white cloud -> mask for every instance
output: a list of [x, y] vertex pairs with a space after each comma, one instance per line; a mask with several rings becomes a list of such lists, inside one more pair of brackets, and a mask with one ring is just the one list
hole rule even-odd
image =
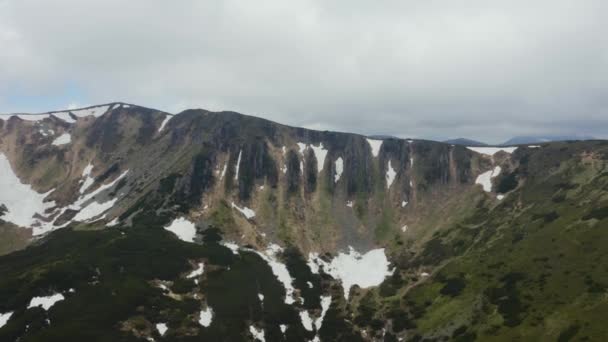
[[[598, 123], [607, 123], [608, 25], [602, 15], [608, 11], [606, 1], [557, 0], [493, 2], [474, 0], [455, 2], [386, 1], [381, 5], [362, 1], [270, 1], [262, 2], [181, 0], [179, 4], [156, 0], [115, 1], [39, 0], [5, 0], [0, 3], [0, 93], [20, 87], [27, 95], [51, 94], [67, 82], [83, 87], [93, 103], [122, 100], [173, 111], [194, 107], [234, 110], [295, 125], [371, 133], [402, 135], [405, 130], [420, 136], [445, 136], [506, 137], [515, 133], [562, 133], [574, 129], [593, 132]], [[571, 122], [593, 122], [572, 127]]]

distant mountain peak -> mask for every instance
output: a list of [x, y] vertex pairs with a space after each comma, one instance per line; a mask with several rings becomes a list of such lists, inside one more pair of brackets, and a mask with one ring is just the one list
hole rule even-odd
[[482, 146], [488, 146], [488, 144], [478, 141], [470, 139], [464, 138], [454, 138], [456, 139], [451, 139], [443, 141], [444, 143], [456, 145], [471, 146], [477, 147]]
[[576, 135], [532, 135], [528, 136], [517, 136], [505, 141], [502, 146], [511, 145], [536, 144], [541, 143], [563, 141], [575, 141], [592, 140], [595, 138], [590, 136]]

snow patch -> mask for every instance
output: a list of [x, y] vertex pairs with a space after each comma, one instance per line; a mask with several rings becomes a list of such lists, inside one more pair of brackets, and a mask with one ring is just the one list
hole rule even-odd
[[321, 304], [322, 310], [321, 315], [315, 322], [315, 326], [318, 332], [320, 330], [322, 326], [323, 320], [331, 304], [331, 300], [332, 300], [331, 296], [322, 296], [321, 299]]
[[267, 255], [274, 256], [277, 254], [282, 252], [283, 250], [283, 248], [276, 244], [271, 244], [267, 246], [266, 251], [265, 251]]
[[[108, 210], [113, 207], [118, 200], [118, 198], [114, 198], [110, 200], [102, 203], [92, 202], [82, 209], [74, 216], [73, 220], [76, 221], [83, 222], [88, 221], [102, 214]], [[106, 216], [104, 215], [102, 218]]]
[[55, 113], [51, 113], [51, 115], [57, 118], [66, 122], [67, 123], [73, 123], [77, 122], [70, 116], [69, 112], [59, 112]]
[[41, 129], [40, 128], [39, 133], [45, 137], [49, 135], [47, 132]]
[[[315, 328], [318, 333], [322, 326], [324, 318], [331, 304], [331, 296], [321, 296], [321, 303], [322, 311], [320, 317], [313, 321], [310, 315], [307, 311], [303, 311], [299, 313], [302, 324], [307, 331], [313, 331], [313, 323]], [[320, 340], [317, 334], [312, 341], [320, 341]]]
[[86, 177], [85, 178], [81, 185], [79, 192], [82, 194], [94, 183], [94, 178], [90, 176], [93, 169], [93, 166], [90, 162], [85, 168], [82, 173], [82, 177]]
[[[76, 221], [88, 221], [100, 215], [109, 209], [113, 207], [118, 200], [118, 198], [111, 199], [103, 203], [93, 202], [89, 201], [102, 192], [111, 188], [129, 173], [128, 169], [113, 181], [111, 183], [102, 185], [92, 192], [86, 195], [82, 196], [73, 204], [69, 208], [73, 210], [80, 210], [78, 214], [72, 219]], [[91, 203], [85, 205], [83, 204], [89, 202]]]
[[226, 173], [228, 165], [228, 161], [225, 162], [227, 163], [225, 163], [223, 168], [221, 172], [220, 179], [220, 180], [224, 180], [223, 179]]
[[265, 342], [265, 334], [263, 329], [259, 329], [259, 331], [255, 326], [251, 325], [249, 328], [249, 330], [255, 340], [257, 340], [261, 342]]
[[302, 324], [306, 330], [311, 331], [313, 331], [313, 321], [308, 312], [306, 311], [302, 311], [299, 313]]
[[212, 321], [213, 317], [213, 311], [210, 306], [206, 308], [208, 309], [201, 310], [199, 316], [199, 324], [204, 327], [209, 327]]
[[518, 147], [467, 147], [467, 149], [474, 151], [481, 154], [488, 155], [492, 156], [500, 151], [502, 151], [510, 154], [514, 152]]
[[370, 146], [372, 153], [373, 156], [376, 157], [379, 155], [379, 152], [383, 143], [383, 140], [366, 139], [368, 143]]
[[280, 327], [281, 332], [284, 334], [286, 331], [288, 327], [287, 325], [281, 324]]
[[318, 253], [309, 253], [309, 257], [307, 261], [307, 265], [310, 269], [313, 274], [319, 274], [320, 268], [319, 257]]
[[157, 325], [156, 323], [156, 328], [160, 335], [163, 336], [165, 336], [164, 335], [168, 329], [166, 323], [158, 323]]
[[160, 126], [158, 130], [158, 132], [161, 132], [167, 123], [171, 120], [173, 116], [169, 115], [166, 115]]
[[306, 144], [299, 142], [298, 141], [297, 145], [299, 149], [299, 153], [302, 155], [304, 155], [304, 151], [306, 150], [307, 146]]
[[258, 251], [252, 250], [251, 251], [257, 254], [264, 260], [269, 264], [274, 275], [277, 277], [278, 281], [282, 283], [285, 289], [286, 293], [285, 299], [285, 303], [289, 305], [295, 303], [294, 294], [295, 290], [292, 284], [293, 280], [290, 275], [286, 266], [286, 265], [278, 261], [275, 255], [283, 250], [280, 246], [274, 244], [270, 244], [263, 253]]
[[50, 115], [48, 114], [18, 114], [16, 116], [25, 121], [40, 121], [50, 117]]
[[117, 216], [116, 218], [115, 218], [111, 221], [106, 224], [106, 227], [113, 227], [119, 224], [119, 220]]
[[244, 215], [247, 219], [251, 219], [255, 217], [256, 213], [251, 209], [247, 207], [239, 208], [241, 207], [237, 206], [234, 202], [231, 202], [231, 204], [232, 208], [236, 209]]
[[233, 254], [238, 255], [239, 253], [238, 254], [239, 247], [236, 243], [232, 242], [221, 242], [221, 244], [225, 247], [229, 248], [232, 252]]
[[386, 183], [387, 189], [389, 189], [393, 183], [397, 174], [395, 170], [392, 167], [390, 159], [388, 162], [388, 166], [386, 174]]
[[71, 142], [71, 136], [69, 133], [65, 133], [55, 139], [54, 140], [52, 143], [52, 145], [59, 146], [63, 145], [68, 144]]
[[173, 220], [169, 226], [165, 226], [164, 229], [169, 231], [173, 233], [181, 240], [188, 242], [194, 242], [194, 238], [196, 234], [195, 224], [183, 217], [181, 217]]
[[347, 201], [346, 206], [352, 208], [353, 206], [353, 201]]
[[9, 320], [13, 314], [13, 312], [8, 312], [6, 313], [0, 313], [0, 328], [1, 328], [5, 325], [6, 325]]
[[475, 184], [479, 184], [482, 185], [484, 191], [487, 192], [491, 192], [492, 190], [492, 179], [500, 174], [501, 170], [500, 166], [496, 166], [493, 170], [488, 171], [481, 174], [476, 178]]
[[238, 181], [239, 170], [241, 161], [242, 154], [242, 150], [240, 150], [239, 153], [237, 161], [236, 168], [235, 172], [234, 179]]
[[328, 151], [328, 150], [324, 148], [323, 143], [322, 144], [321, 142], [319, 147], [317, 147], [313, 145], [309, 146], [312, 148], [317, 161], [317, 168], [319, 173], [323, 170], [324, 166], [324, 164]]
[[402, 232], [405, 233], [407, 231], [408, 227], [407, 225], [404, 225], [401, 229]]
[[335, 162], [335, 169], [336, 173], [334, 177], [334, 183], [337, 183], [341, 177], [343, 173], [344, 167], [343, 160], [340, 156]]
[[100, 106], [89, 108], [72, 111], [70, 112], [73, 114], [78, 117], [83, 117], [90, 116], [99, 117], [106, 113], [109, 109], [110, 108], [109, 104], [104, 106]]
[[389, 270], [389, 262], [384, 252], [384, 248], [371, 250], [362, 255], [356, 251], [350, 246], [348, 254], [341, 252], [333, 259], [328, 263], [318, 257], [318, 254], [313, 253], [309, 254], [309, 266], [316, 263], [317, 267], [311, 267], [312, 273], [318, 273], [320, 266], [324, 272], [336, 279], [341, 280], [344, 290], [344, 297], [348, 300], [351, 286], [356, 285], [362, 288], [366, 288], [380, 285], [386, 277], [392, 275], [395, 269]]
[[[79, 198], [74, 204], [77, 207], [79, 207], [83, 204], [92, 199], [96, 196], [102, 192], [111, 188], [123, 178], [128, 174], [129, 170], [126, 170], [113, 181], [110, 183], [102, 185], [92, 192], [86, 195]], [[70, 209], [78, 210], [78, 208], [72, 208]]]
[[41, 307], [45, 310], [47, 311], [54, 305], [58, 302], [64, 300], [65, 298], [62, 294], [58, 293], [53, 295], [44, 297], [36, 297], [32, 298], [28, 306], [28, 310], [30, 308], [37, 307]]
[[204, 263], [200, 262], [202, 263], [198, 263], [198, 268], [194, 270], [186, 276], [189, 280], [190, 279], [201, 276], [204, 272]]
[[497, 197], [498, 200], [500, 200], [504, 199], [505, 195], [503, 194], [498, 194]]
[[408, 204], [408, 202], [406, 201], [402, 201], [401, 206], [403, 208], [407, 206]]
[[[4, 221], [11, 222], [22, 227], [29, 227], [36, 224], [43, 224], [45, 223], [33, 217], [37, 214], [43, 215], [45, 210], [55, 206], [54, 201], [48, 202], [43, 201], [52, 191], [42, 194], [35, 191], [30, 185], [22, 183], [12, 170], [10, 163], [4, 154], [0, 153], [0, 205], [6, 206], [7, 210], [2, 218]], [[35, 228], [34, 235], [40, 234]]]

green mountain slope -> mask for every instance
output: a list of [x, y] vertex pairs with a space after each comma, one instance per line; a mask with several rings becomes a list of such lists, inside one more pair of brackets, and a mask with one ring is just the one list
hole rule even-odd
[[[515, 153], [514, 158], [519, 164], [516, 170], [521, 182], [519, 189], [511, 193], [498, 205], [489, 205], [483, 200], [478, 203], [476, 212], [468, 218], [448, 229], [436, 234], [412, 263], [433, 266], [432, 275], [398, 299], [399, 307], [407, 313], [409, 327], [408, 334], [414, 341], [423, 337], [433, 339], [499, 341], [556, 341], [602, 340], [608, 333], [602, 318], [608, 313], [606, 294], [608, 279], [607, 261], [608, 229], [608, 173], [606, 168], [608, 159], [608, 145], [604, 142], [587, 143], [554, 144], [532, 153]], [[382, 305], [394, 304], [395, 297]]]

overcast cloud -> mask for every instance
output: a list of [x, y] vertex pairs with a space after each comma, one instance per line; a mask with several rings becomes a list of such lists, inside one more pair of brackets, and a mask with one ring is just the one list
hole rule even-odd
[[514, 135], [539, 134], [577, 134], [608, 138], [608, 0], [417, 1], [275, 0], [266, 1], [52, 0], [0, 0], [0, 112], [41, 111], [119, 100], [176, 112], [188, 108], [237, 111], [297, 126], [372, 134], [388, 134], [403, 137], [447, 138], [463, 136], [498, 143]]

